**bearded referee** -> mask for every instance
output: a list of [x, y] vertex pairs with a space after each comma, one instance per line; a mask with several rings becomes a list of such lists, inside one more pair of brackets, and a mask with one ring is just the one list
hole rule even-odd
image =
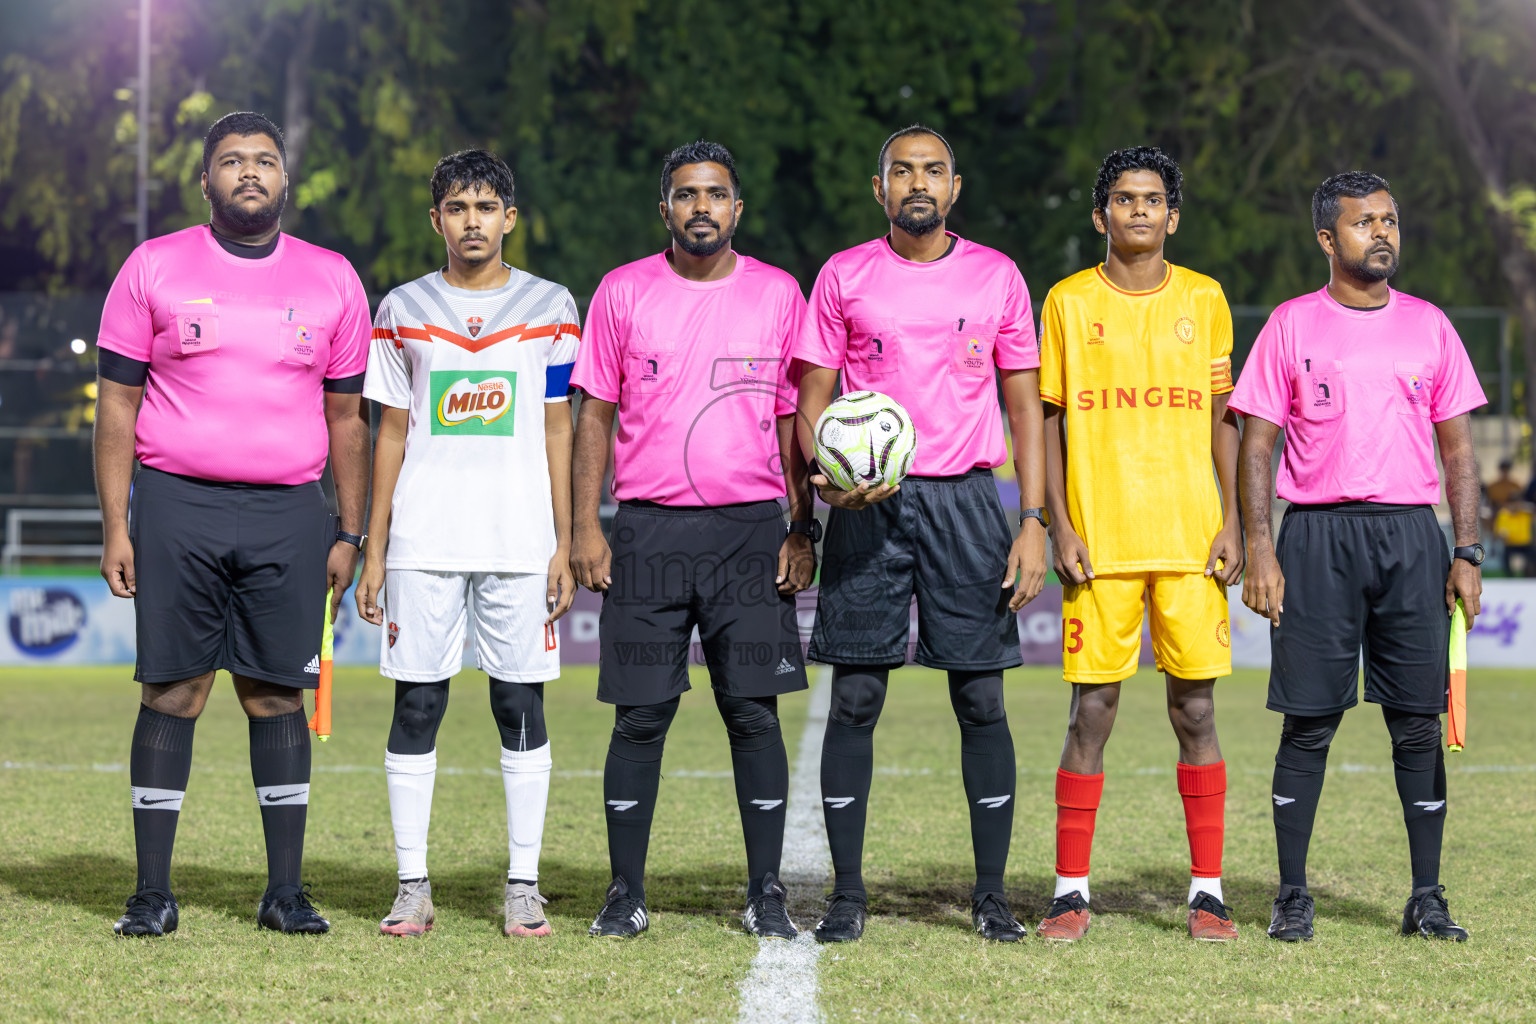
[[[1016, 611], [1040, 592], [1045, 574], [1043, 414], [1039, 390], [1039, 352], [1026, 282], [1008, 256], [945, 231], [945, 220], [962, 188], [951, 148], [935, 131], [915, 124], [892, 135], [881, 148], [872, 187], [891, 224], [888, 234], [833, 256], [818, 274], [795, 355], [802, 363], [798, 427], [807, 453], [813, 450], [812, 428], [834, 396], [840, 373], [844, 392], [871, 390], [896, 398], [913, 418], [919, 439], [912, 474], [899, 486], [840, 491], [821, 475], [811, 477], [831, 509], [809, 658], [834, 666], [821, 769], [824, 812], [836, 880], [827, 911], [814, 932], [818, 942], [844, 942], [861, 938], [868, 902], [861, 871], [866, 812], [873, 768], [873, 733], [886, 697], [890, 671], [906, 662], [911, 597], [916, 594], [919, 620], [918, 664], [947, 671], [950, 697], [961, 735], [961, 767], [976, 866], [972, 924], [985, 939], [1016, 942], [1027, 934], [1003, 898], [1003, 876], [1010, 845], [1016, 772], [1014, 749], [1003, 703], [1003, 670], [1021, 664]], [[997, 395], [1000, 372], [1023, 502], [1019, 533], [1014, 536], [993, 482], [992, 469], [1008, 459]]]
[[[730, 244], [743, 206], [734, 158], [722, 145], [701, 141], [678, 147], [662, 163], [660, 214], [673, 239], [668, 250], [612, 270], [597, 287], [571, 381], [584, 392], [578, 416], [573, 473], [574, 532], [571, 565], [577, 583], [603, 593], [598, 700], [617, 706], [603, 780], [612, 882], [589, 934], [630, 939], [649, 928], [644, 875], [665, 739], [688, 682], [690, 632], [697, 627], [715, 696], [729, 739], [747, 862], [746, 931], [761, 938], [792, 939], [797, 931], [787, 912], [779, 873], [789, 781], [776, 697], [807, 687], [792, 595], [812, 582], [815, 532], [805, 468], [794, 441], [790, 351], [805, 308], [799, 286], [787, 273], [734, 251]], [[597, 513], [612, 437], [614, 494], [620, 503], [608, 546]], [[783, 502], [794, 521], [785, 527]]]
[[[169, 880], [173, 843], [191, 768], [194, 729], [219, 668], [229, 672], [249, 723], [251, 769], [267, 847], [268, 884], [257, 911], [258, 926], [288, 933], [323, 933], [329, 929], [300, 884], [310, 776], [310, 742], [301, 693], [317, 685], [323, 614], [332, 614], [354, 576], [366, 499], [368, 424], [361, 395], [370, 334], [369, 309], [359, 278], [346, 259], [280, 232], [287, 187], [282, 134], [259, 113], [234, 113], [213, 124], [204, 142], [202, 186], [211, 222], [147, 241], [130, 254], [107, 296], [99, 337], [99, 389], [94, 444], [97, 484], [104, 522], [103, 574], [115, 596], [134, 599], [141, 706], [132, 740], [130, 774], [138, 872], [137, 887], [114, 931], [121, 935], [164, 935], [177, 929], [179, 909]], [[330, 456], [342, 532], [329, 515], [319, 480]], [[335, 589], [330, 609], [324, 608], [327, 585]]]
[[[1438, 874], [1448, 792], [1439, 715], [1447, 710], [1449, 616], [1458, 597], [1465, 602], [1468, 629], [1480, 608], [1479, 490], [1468, 413], [1487, 402], [1465, 350], [1449, 319], [1435, 306], [1389, 287], [1400, 258], [1399, 211], [1384, 178], [1352, 171], [1330, 177], [1314, 192], [1313, 229], [1331, 268], [1328, 286], [1279, 305], [1260, 334], [1228, 404], [1246, 419], [1240, 451], [1240, 490], [1247, 533], [1247, 571], [1242, 600], [1272, 622], [1268, 707], [1285, 715], [1271, 790], [1280, 875], [1269, 934], [1283, 942], [1312, 939], [1315, 903], [1307, 887], [1307, 855], [1331, 741], [1345, 711], [1356, 705], [1360, 658], [1364, 654], [1365, 700], [1382, 706], [1408, 839], [1412, 886], [1402, 919], [1402, 933], [1464, 942], [1469, 933], [1452, 919]], [[1271, 456], [1280, 430], [1285, 437], [1277, 491], [1290, 504], [1276, 542], [1270, 542]], [[1455, 552], [1449, 552], [1433, 509], [1441, 492], [1434, 454], [1438, 443], [1454, 532]]]

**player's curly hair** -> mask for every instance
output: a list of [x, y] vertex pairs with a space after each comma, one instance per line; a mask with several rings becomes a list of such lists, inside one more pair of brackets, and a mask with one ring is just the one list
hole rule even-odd
[[1363, 198], [1377, 192], [1386, 192], [1391, 196], [1389, 185], [1386, 179], [1373, 173], [1360, 171], [1349, 171], [1333, 175], [1323, 181], [1315, 191], [1312, 200], [1312, 216], [1315, 231], [1334, 230], [1341, 212], [1340, 197]]
[[881, 148], [877, 157], [876, 176], [883, 178], [886, 170], [886, 159], [890, 148], [898, 139], [920, 135], [926, 135], [938, 139], [945, 147], [949, 157], [951, 176], [956, 172], [954, 150], [941, 134], [925, 125], [914, 123], [895, 132], [887, 138]]
[[675, 148], [664, 159], [660, 180], [660, 188], [662, 203], [668, 202], [674, 172], [680, 167], [700, 163], [715, 163], [724, 167], [728, 172], [734, 199], [740, 199], [740, 181], [731, 152], [724, 145], [704, 140], [698, 140]]
[[469, 190], [487, 189], [495, 193], [507, 209], [515, 205], [515, 183], [512, 171], [502, 159], [489, 151], [476, 149], [459, 151], [441, 158], [435, 166], [431, 179], [431, 186], [434, 208], [439, 207], [447, 196]]
[[272, 138], [282, 159], [286, 164], [286, 152], [282, 132], [269, 118], [256, 112], [243, 111], [227, 114], [213, 123], [205, 136], [202, 155], [203, 172], [208, 174], [215, 149], [222, 140], [231, 135], [244, 136], [265, 134]]
[[1169, 209], [1178, 209], [1182, 202], [1182, 173], [1177, 163], [1158, 147], [1139, 146], [1114, 150], [1104, 160], [1099, 169], [1093, 192], [1094, 209], [1106, 210], [1111, 189], [1122, 174], [1130, 171], [1143, 170], [1157, 173], [1163, 182]]

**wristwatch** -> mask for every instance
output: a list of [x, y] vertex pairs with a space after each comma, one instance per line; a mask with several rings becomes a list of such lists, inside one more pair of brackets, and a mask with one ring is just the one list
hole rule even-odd
[[1038, 520], [1043, 527], [1049, 527], [1043, 506], [1034, 508], [1021, 508], [1020, 515], [1019, 526], [1022, 529], [1026, 520], [1033, 519]]
[[1453, 548], [1453, 558], [1466, 560], [1474, 566], [1479, 566], [1483, 563], [1485, 556], [1484, 546], [1479, 542], [1469, 546], [1462, 546]]
[[335, 536], [335, 542], [339, 543], [343, 542], [351, 545], [361, 551], [367, 535], [365, 534], [360, 535], [338, 530]]
[[821, 521], [813, 517], [809, 520], [799, 521], [791, 521], [787, 527], [786, 535], [795, 534], [807, 534], [813, 544], [819, 542], [822, 538], [823, 530]]

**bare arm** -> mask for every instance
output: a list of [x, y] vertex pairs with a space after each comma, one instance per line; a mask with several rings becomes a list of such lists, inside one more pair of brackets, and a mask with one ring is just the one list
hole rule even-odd
[[[337, 497], [339, 526], [343, 532], [360, 533], [364, 528], [369, 479], [369, 427], [367, 402], [361, 395], [326, 392], [325, 397], [325, 415], [329, 437], [330, 466]], [[327, 562], [328, 584], [332, 590], [330, 614], [333, 622], [345, 591], [353, 583], [359, 551], [350, 544], [338, 542], [332, 546]]]
[[594, 591], [605, 591], [611, 583], [611, 551], [602, 533], [599, 513], [603, 480], [606, 469], [616, 405], [583, 393], [579, 408], [575, 437], [572, 472], [573, 531], [570, 562], [576, 582]]
[[356, 595], [356, 602], [360, 615], [367, 621], [379, 625], [383, 624], [383, 612], [377, 601], [384, 582], [393, 497], [403, 462], [409, 419], [409, 410], [382, 405], [380, 428], [374, 452], [372, 497], [363, 568]]
[[569, 566], [572, 526], [572, 456], [573, 434], [571, 407], [569, 401], [545, 403], [545, 426], [546, 448], [557, 548], [549, 566], [547, 600], [550, 611], [546, 624], [555, 622], [568, 611], [574, 599], [575, 583]]
[[[1468, 414], [1464, 414], [1434, 425], [1445, 476], [1446, 494], [1451, 513], [1455, 546], [1475, 545], [1479, 538], [1478, 515], [1480, 495]], [[1463, 559], [1453, 559], [1446, 587], [1447, 608], [1453, 611], [1457, 596], [1462, 599], [1466, 612], [1466, 624], [1469, 631], [1480, 609], [1481, 580], [1480, 568]]]
[[1044, 414], [1045, 504], [1050, 522], [1049, 533], [1054, 550], [1054, 566], [1058, 576], [1064, 583], [1080, 584], [1095, 577], [1087, 547], [1072, 525], [1066, 502], [1065, 467], [1066, 458], [1065, 411], [1062, 407], [1046, 402]]
[[[814, 426], [832, 402], [836, 388], [838, 373], [836, 369], [803, 363], [800, 384], [796, 422], [796, 431], [803, 454], [808, 461], [815, 457]], [[888, 497], [898, 489], [884, 484], [875, 487], [865, 482], [853, 491], [845, 491], [837, 487], [824, 475], [818, 474], [811, 477], [811, 483], [817, 487], [822, 498], [830, 505], [854, 511], [862, 509]]]
[[1228, 394], [1211, 395], [1211, 449], [1222, 501], [1222, 526], [1212, 544], [1205, 570], [1207, 576], [1213, 575], [1228, 587], [1234, 584], [1242, 577], [1244, 565], [1237, 482], [1240, 439], [1239, 427], [1236, 413], [1228, 408]]
[[93, 448], [96, 484], [102, 513], [104, 546], [101, 573], [115, 597], [132, 598], [136, 590], [134, 554], [128, 533], [128, 504], [133, 475], [136, 421], [145, 388], [124, 385], [98, 377], [98, 396], [94, 421]]
[[[808, 465], [797, 436], [796, 423], [798, 416], [777, 417], [777, 438], [789, 509], [790, 519], [795, 522], [809, 522], [813, 517], [813, 502], [808, 485]], [[792, 594], [808, 588], [814, 577], [815, 569], [814, 545], [807, 534], [786, 534], [778, 555], [776, 584], [781, 594]]]
[[[1014, 451], [1014, 466], [1020, 492], [1020, 503], [1023, 508], [1045, 507], [1046, 463], [1044, 413], [1039, 391], [1039, 370], [1002, 371], [1002, 389]], [[1002, 587], [1014, 587], [1009, 610], [1016, 612], [1040, 593], [1046, 574], [1046, 532], [1039, 520], [1027, 519], [1021, 522], [1010, 551]]]
[[814, 426], [834, 398], [838, 376], [837, 370], [803, 362], [798, 395], [795, 429], [804, 458], [807, 462], [814, 458]]
[[1239, 493], [1246, 539], [1247, 572], [1243, 582], [1243, 602], [1253, 611], [1270, 619], [1278, 627], [1283, 609], [1284, 579], [1273, 549], [1271, 515], [1272, 489], [1272, 459], [1274, 446], [1280, 432], [1279, 425], [1258, 417], [1245, 416], [1239, 451]]

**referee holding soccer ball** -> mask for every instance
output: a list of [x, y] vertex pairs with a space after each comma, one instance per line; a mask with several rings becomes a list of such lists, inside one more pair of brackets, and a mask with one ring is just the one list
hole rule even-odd
[[[310, 742], [301, 693], [317, 685], [323, 614], [331, 614], [354, 576], [367, 491], [368, 420], [361, 396], [371, 325], [362, 283], [344, 258], [279, 232], [287, 185], [281, 132], [258, 113], [235, 113], [215, 122], [204, 141], [202, 184], [211, 222], [147, 241], [130, 254], [108, 294], [99, 335], [99, 388], [94, 449], [104, 529], [103, 574], [115, 596], [134, 599], [141, 702], [129, 759], [139, 883], [114, 931], [121, 935], [162, 935], [177, 929], [179, 908], [170, 888], [170, 863], [176, 828], [191, 768], [193, 731], [219, 668], [229, 671], [249, 722], [251, 767], [268, 851], [268, 884], [257, 911], [259, 926], [289, 933], [324, 933], [330, 926], [313, 908], [300, 881], [310, 775]], [[343, 531], [335, 530], [319, 482], [330, 457]], [[328, 582], [335, 595], [329, 612], [323, 607]]]
[[[1017, 765], [1003, 701], [1003, 670], [1021, 664], [1016, 611], [1040, 592], [1045, 574], [1043, 411], [1039, 394], [1039, 353], [1027, 289], [1017, 266], [1003, 254], [945, 231], [945, 219], [962, 188], [949, 144], [934, 131], [915, 125], [892, 134], [880, 151], [872, 187], [891, 224], [889, 234], [832, 256], [819, 274], [794, 354], [802, 365], [799, 402], [801, 443], [810, 453], [812, 428], [833, 399], [840, 375], [845, 393], [865, 390], [888, 394], [912, 415], [919, 439], [912, 474], [900, 485], [839, 490], [823, 476], [812, 477], [830, 506], [820, 590], [809, 658], [834, 666], [821, 770], [824, 811], [835, 877], [827, 912], [815, 928], [818, 942], [848, 942], [862, 937], [868, 910], [861, 862], [873, 767], [873, 733], [884, 703], [890, 671], [906, 662], [910, 601], [915, 593], [920, 618], [916, 662], [947, 671], [951, 701], [961, 731], [961, 766], [976, 866], [971, 921], [988, 940], [1014, 942], [1027, 935], [1003, 897], [1003, 878], [1011, 837]], [[1018, 535], [1012, 535], [990, 472], [1008, 458], [996, 399], [1000, 371], [1024, 505]]]

